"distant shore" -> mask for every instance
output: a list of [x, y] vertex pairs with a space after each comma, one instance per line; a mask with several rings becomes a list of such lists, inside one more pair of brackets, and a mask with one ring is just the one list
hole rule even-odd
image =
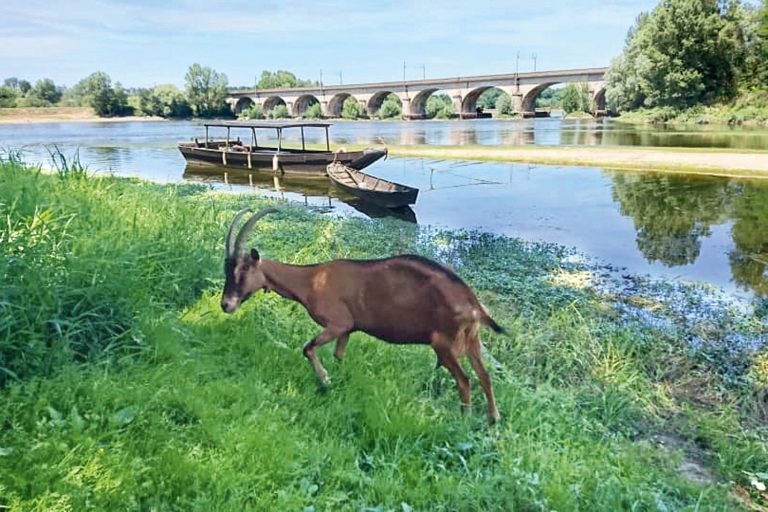
[[104, 123], [146, 121], [161, 121], [165, 119], [158, 117], [136, 116], [112, 117], [100, 117], [96, 115], [92, 108], [84, 107], [51, 107], [31, 108], [0, 108], [0, 124], [35, 124], [69, 122], [89, 122]]

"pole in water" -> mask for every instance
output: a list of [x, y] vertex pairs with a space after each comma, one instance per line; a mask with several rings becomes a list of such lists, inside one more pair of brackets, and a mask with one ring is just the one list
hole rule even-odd
[[228, 174], [225, 170], [224, 175], [224, 180], [225, 184], [228, 184]]
[[249, 184], [252, 188], [253, 186], [253, 175], [251, 174], [249, 174]]

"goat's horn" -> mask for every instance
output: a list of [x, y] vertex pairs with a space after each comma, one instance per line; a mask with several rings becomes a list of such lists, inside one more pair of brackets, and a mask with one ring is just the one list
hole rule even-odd
[[236, 252], [240, 252], [250, 232], [258, 220], [270, 213], [276, 213], [280, 210], [273, 208], [268, 208], [261, 210], [250, 218], [243, 227], [237, 237], [234, 250]]
[[246, 207], [240, 210], [235, 216], [229, 228], [226, 239], [226, 255], [228, 258], [232, 256], [234, 252], [235, 244], [234, 236], [235, 232], [235, 228], [237, 224], [241, 217], [247, 213], [252, 212], [251, 209]]

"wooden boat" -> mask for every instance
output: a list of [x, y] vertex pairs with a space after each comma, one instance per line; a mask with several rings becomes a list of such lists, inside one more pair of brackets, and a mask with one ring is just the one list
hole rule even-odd
[[327, 172], [331, 181], [342, 190], [363, 199], [388, 208], [397, 208], [416, 203], [418, 189], [368, 175], [337, 160], [327, 166]]
[[[387, 149], [368, 149], [361, 151], [330, 151], [329, 134], [330, 123], [318, 122], [253, 122], [229, 121], [227, 122], [205, 123], [205, 140], [201, 141], [179, 142], [178, 148], [188, 163], [213, 165], [239, 169], [249, 169], [276, 172], [282, 174], [314, 174], [325, 175], [328, 164], [336, 160], [355, 169], [362, 169], [387, 155]], [[326, 150], [306, 149], [305, 132], [306, 128], [324, 128], [326, 137]], [[301, 148], [286, 148], [283, 144], [283, 132], [287, 129], [299, 129], [301, 134]], [[256, 129], [268, 129], [277, 131], [277, 146], [259, 146]], [[232, 139], [232, 129], [246, 130], [251, 136], [251, 143], [247, 144], [239, 137]], [[209, 128], [226, 128], [226, 139], [213, 139], [209, 137]]]

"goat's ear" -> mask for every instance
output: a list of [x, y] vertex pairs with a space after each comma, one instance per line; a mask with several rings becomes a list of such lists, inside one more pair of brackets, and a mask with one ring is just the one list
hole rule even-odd
[[254, 248], [252, 248], [251, 251], [251, 257], [253, 261], [259, 261], [260, 257], [259, 252]]

